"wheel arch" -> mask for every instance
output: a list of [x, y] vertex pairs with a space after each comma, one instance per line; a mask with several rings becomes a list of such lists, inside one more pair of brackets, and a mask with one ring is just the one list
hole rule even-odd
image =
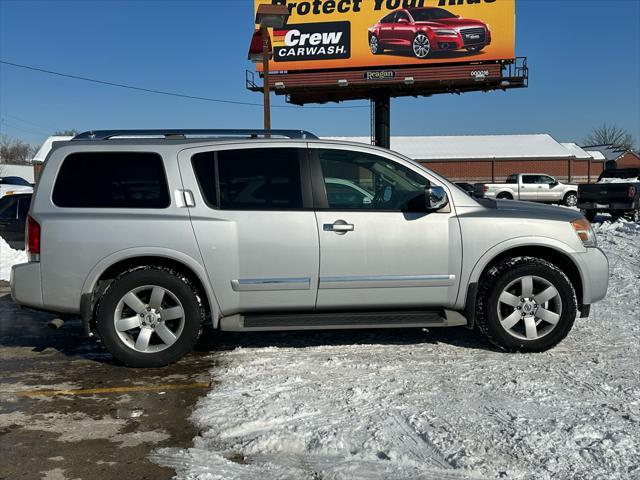
[[88, 304], [83, 310], [83, 317], [88, 316], [84, 322], [93, 322], [95, 318], [95, 310], [98, 298], [102, 291], [119, 275], [134, 268], [142, 266], [160, 266], [176, 271], [184, 275], [192, 284], [201, 296], [206, 314], [211, 316], [215, 328], [217, 324], [220, 308], [214, 293], [210, 286], [207, 274], [203, 267], [191, 257], [183, 253], [163, 248], [151, 249], [131, 249], [115, 253], [101, 260], [91, 271], [85, 280], [82, 292], [83, 298], [88, 298]]
[[584, 282], [580, 268], [571, 257], [569, 248], [554, 240], [548, 239], [538, 239], [531, 242], [529, 237], [527, 244], [516, 244], [509, 242], [495, 246], [483, 255], [475, 265], [470, 275], [469, 284], [480, 284], [487, 271], [495, 265], [506, 259], [522, 256], [540, 258], [549, 262], [561, 269], [568, 277], [576, 293], [579, 309], [581, 309], [584, 296]]

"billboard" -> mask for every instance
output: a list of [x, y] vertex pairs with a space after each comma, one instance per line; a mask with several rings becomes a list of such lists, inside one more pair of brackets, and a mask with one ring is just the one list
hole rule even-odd
[[271, 32], [274, 55], [269, 65], [271, 71], [299, 71], [306, 70], [374, 68], [394, 66], [415, 66], [446, 63], [464, 63], [515, 58], [515, 0], [254, 0], [254, 8], [263, 3], [286, 3], [291, 13], [286, 27]]

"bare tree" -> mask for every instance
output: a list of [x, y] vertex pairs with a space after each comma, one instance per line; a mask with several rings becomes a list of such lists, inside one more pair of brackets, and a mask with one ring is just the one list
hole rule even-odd
[[615, 125], [610, 126], [605, 123], [600, 127], [593, 129], [591, 133], [583, 140], [583, 144], [587, 146], [602, 145], [610, 145], [627, 150], [633, 150], [635, 146], [635, 140], [631, 134], [626, 130]]
[[19, 139], [13, 138], [6, 134], [0, 134], [0, 160], [6, 164], [27, 164], [29, 159], [30, 159], [33, 151], [33, 147]]

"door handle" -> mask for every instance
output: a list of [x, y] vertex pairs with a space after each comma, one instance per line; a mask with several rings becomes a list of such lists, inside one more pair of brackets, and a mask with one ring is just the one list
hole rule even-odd
[[323, 224], [323, 231], [332, 231], [337, 234], [343, 235], [349, 231], [354, 231], [354, 224], [349, 224], [343, 220], [338, 220], [331, 224]]

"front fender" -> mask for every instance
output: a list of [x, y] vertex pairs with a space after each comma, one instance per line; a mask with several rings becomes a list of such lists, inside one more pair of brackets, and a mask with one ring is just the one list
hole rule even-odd
[[[479, 283], [481, 274], [488, 265], [496, 258], [503, 253], [516, 248], [523, 247], [544, 247], [552, 249], [566, 256], [573, 262], [580, 273], [581, 278], [584, 286], [585, 278], [583, 266], [576, 262], [575, 254], [578, 253], [570, 246], [562, 242], [552, 238], [539, 236], [521, 236], [508, 239], [493, 246], [477, 259], [470, 271], [463, 272], [463, 278], [466, 278], [466, 282], [461, 285]], [[465, 307], [467, 294], [466, 288], [461, 288], [456, 303], [456, 308], [461, 309]]]

